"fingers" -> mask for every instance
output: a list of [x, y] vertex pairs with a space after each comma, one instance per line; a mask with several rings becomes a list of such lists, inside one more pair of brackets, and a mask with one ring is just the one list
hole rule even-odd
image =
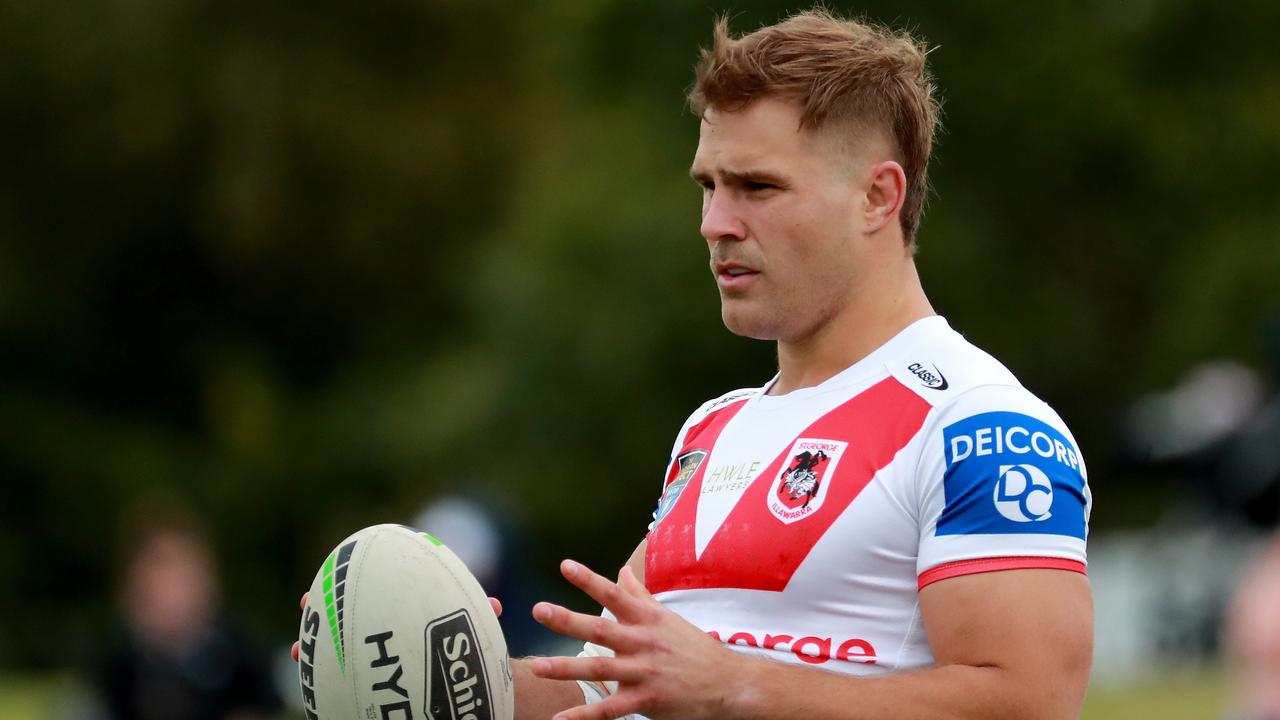
[[638, 712], [643, 709], [638, 701], [629, 694], [625, 695], [618, 693], [600, 702], [576, 707], [559, 713], [554, 716], [552, 720], [610, 720]]
[[501, 604], [498, 599], [493, 597], [489, 597], [488, 600], [496, 616], [501, 617], [503, 609]]
[[551, 657], [535, 658], [532, 668], [535, 675], [542, 678], [560, 680], [613, 681], [624, 683], [632, 683], [640, 681], [646, 675], [636, 663], [623, 659], [601, 656], [593, 657]]
[[[296, 663], [299, 659], [300, 643], [296, 640], [291, 647], [291, 657]], [[304, 592], [301, 597], [299, 604], [301, 610], [305, 610], [306, 604], [309, 596], [309, 592]]]
[[621, 622], [633, 619], [635, 612], [641, 609], [642, 605], [636, 598], [625, 592], [616, 584], [586, 567], [571, 560], [566, 560], [561, 563], [561, 574], [570, 582], [613, 613]]
[[635, 631], [612, 620], [596, 615], [588, 615], [571, 611], [565, 608], [545, 602], [540, 602], [533, 607], [533, 615], [536, 620], [555, 632], [612, 649], [616, 652], [628, 652], [635, 651], [643, 645], [640, 635]]
[[639, 580], [630, 566], [624, 566], [619, 573], [619, 585], [630, 594], [639, 598], [651, 599], [652, 597], [645, 586]]

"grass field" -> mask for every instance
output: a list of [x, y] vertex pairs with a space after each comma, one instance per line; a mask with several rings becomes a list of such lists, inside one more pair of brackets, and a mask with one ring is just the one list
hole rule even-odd
[[37, 718], [49, 718], [53, 720], [59, 720], [59, 699], [68, 684], [56, 678], [39, 678], [0, 677], [0, 720], [33, 720]]
[[[1211, 720], [1222, 717], [1227, 697], [1227, 682], [1220, 673], [1212, 672], [1178, 673], [1157, 681], [1122, 687], [1111, 687], [1100, 683], [1091, 689], [1082, 716], [1082, 720], [1128, 720], [1139, 717], [1154, 717], [1163, 720]], [[71, 709], [76, 692], [74, 683], [70, 679], [55, 677], [32, 678], [26, 677], [0, 677], [0, 720], [78, 720]], [[297, 720], [290, 715], [280, 720]]]
[[1091, 687], [1081, 717], [1085, 720], [1120, 720], [1124, 718], [1153, 717], [1162, 720], [1214, 720], [1224, 716], [1229, 700], [1229, 682], [1221, 672], [1199, 671], [1175, 673], [1159, 680], [1149, 680], [1138, 684], [1113, 687], [1098, 682]]

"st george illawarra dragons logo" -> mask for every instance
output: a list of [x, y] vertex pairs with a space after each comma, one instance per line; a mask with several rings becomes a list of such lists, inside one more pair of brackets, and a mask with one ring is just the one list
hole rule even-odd
[[790, 459], [776, 480], [768, 499], [769, 508], [773, 515], [785, 523], [791, 523], [809, 516], [818, 510], [826, 497], [829, 483], [834, 476], [836, 465], [847, 446], [846, 442], [832, 440], [801, 438], [796, 441], [787, 455]]
[[806, 450], [794, 457], [790, 466], [783, 472], [782, 477], [783, 482], [778, 491], [780, 496], [785, 496], [784, 500], [789, 501], [803, 500], [801, 507], [807, 507], [817, 492], [821, 482], [821, 477], [815, 470], [821, 464], [827, 462], [830, 458], [821, 450], [811, 452]]

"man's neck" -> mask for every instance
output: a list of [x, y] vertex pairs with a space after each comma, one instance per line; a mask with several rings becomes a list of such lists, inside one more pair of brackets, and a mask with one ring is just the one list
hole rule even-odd
[[851, 302], [841, 313], [808, 336], [795, 342], [778, 341], [779, 379], [769, 390], [768, 395], [782, 395], [792, 391], [818, 385], [864, 358], [916, 321], [935, 314], [923, 291], [913, 263], [908, 262], [900, 281], [887, 288], [878, 288]]

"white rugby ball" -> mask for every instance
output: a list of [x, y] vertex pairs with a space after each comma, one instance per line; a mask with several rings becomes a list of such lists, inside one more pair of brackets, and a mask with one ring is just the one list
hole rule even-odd
[[362, 529], [341, 542], [324, 561], [311, 586], [300, 627], [299, 671], [305, 716], [311, 720], [512, 720], [514, 713], [514, 694], [505, 639], [484, 591], [457, 556], [430, 535], [404, 526], [385, 524]]

